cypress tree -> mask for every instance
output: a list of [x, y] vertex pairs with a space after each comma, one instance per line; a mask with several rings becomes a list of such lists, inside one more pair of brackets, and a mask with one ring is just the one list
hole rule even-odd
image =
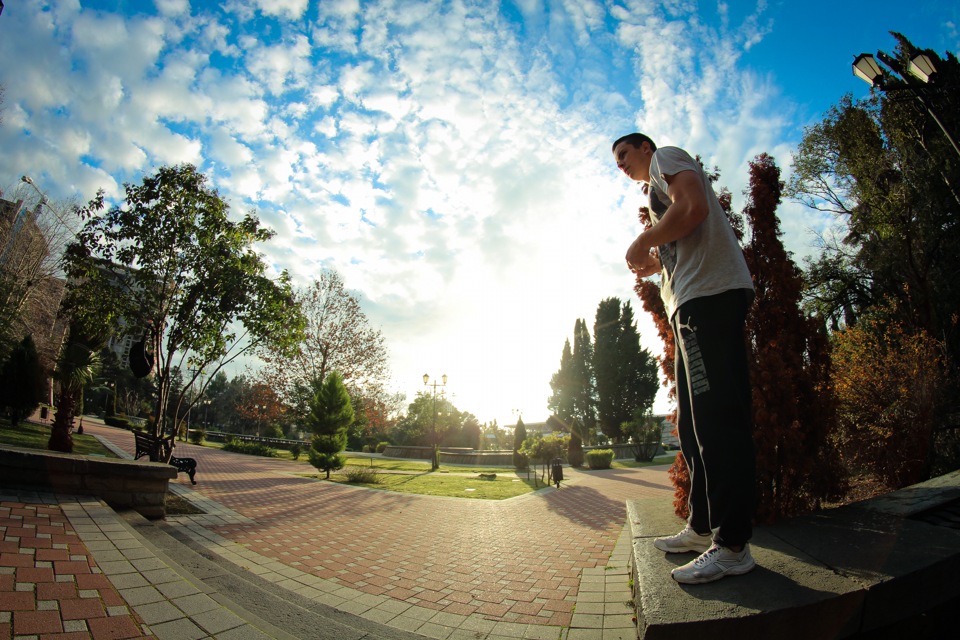
[[598, 307], [594, 329], [594, 345], [593, 368], [596, 384], [597, 412], [600, 429], [610, 438], [620, 442], [624, 436], [620, 426], [632, 420], [637, 412], [644, 413], [652, 407], [658, 384], [655, 362], [649, 352], [641, 348], [639, 336], [630, 303], [623, 303], [617, 298], [610, 298], [601, 302]]
[[5, 408], [11, 424], [15, 426], [35, 411], [44, 397], [45, 376], [40, 362], [35, 344], [31, 336], [27, 335], [9, 354], [0, 371], [0, 406]]
[[842, 488], [841, 463], [829, 440], [837, 425], [837, 405], [830, 381], [831, 361], [825, 329], [822, 322], [805, 316], [801, 308], [802, 274], [783, 247], [776, 211], [783, 187], [779, 170], [772, 157], [761, 153], [750, 164], [750, 188], [744, 214], [750, 225], [751, 237], [744, 253], [754, 281], [757, 297], [747, 321], [747, 332], [752, 349], [751, 378], [753, 392], [754, 438], [757, 456], [757, 520], [770, 521], [819, 508], [823, 499], [836, 497]]
[[593, 347], [590, 334], [584, 319], [578, 319], [575, 323], [571, 368], [572, 418], [582, 426], [585, 443], [594, 439], [590, 436], [596, 431], [596, 394], [593, 371]]
[[349, 394], [339, 373], [334, 371], [322, 382], [318, 379], [314, 379], [311, 385], [313, 393], [309, 405], [309, 411], [304, 422], [312, 432], [311, 447], [308, 453], [311, 464], [320, 470], [325, 471], [327, 480], [332, 470], [337, 470], [343, 467], [344, 461], [340, 454], [347, 445], [347, 429], [354, 419], [354, 413]]
[[518, 469], [524, 469], [527, 467], [527, 463], [523, 455], [519, 453], [522, 446], [527, 437], [526, 429], [521, 417], [518, 417], [518, 420], [514, 430], [514, 438], [513, 453], [514, 467]]

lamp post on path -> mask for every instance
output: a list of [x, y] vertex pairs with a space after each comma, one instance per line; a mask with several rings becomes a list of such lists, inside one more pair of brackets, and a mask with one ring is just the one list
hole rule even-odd
[[445, 392], [445, 388], [448, 378], [446, 374], [442, 375], [442, 383], [438, 383], [435, 379], [431, 385], [429, 374], [423, 374], [424, 386], [432, 386], [433, 390], [433, 422], [431, 438], [431, 442], [433, 449], [431, 456], [431, 470], [436, 471], [439, 467], [439, 456], [436, 425], [437, 419], [437, 388], [441, 387], [441, 397]]

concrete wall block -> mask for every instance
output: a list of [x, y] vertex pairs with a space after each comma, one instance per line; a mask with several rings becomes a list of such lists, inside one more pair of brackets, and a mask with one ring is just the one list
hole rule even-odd
[[80, 455], [5, 446], [0, 446], [0, 485], [39, 488], [67, 494], [84, 494], [96, 496], [113, 506], [133, 508], [147, 518], [162, 518], [165, 514], [165, 499], [170, 479], [176, 478], [177, 470], [168, 464], [105, 458], [90, 458]]

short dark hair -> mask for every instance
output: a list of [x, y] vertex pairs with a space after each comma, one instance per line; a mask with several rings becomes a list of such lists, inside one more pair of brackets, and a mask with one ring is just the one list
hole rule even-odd
[[651, 151], [656, 151], [657, 147], [651, 138], [642, 133], [635, 132], [623, 136], [617, 139], [612, 146], [612, 150], [615, 150], [618, 144], [625, 142], [636, 148], [640, 148], [643, 143], [646, 142], [650, 144]]

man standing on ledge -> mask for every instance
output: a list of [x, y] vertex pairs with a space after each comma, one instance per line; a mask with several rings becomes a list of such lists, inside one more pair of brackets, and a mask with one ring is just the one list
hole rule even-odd
[[753, 448], [751, 394], [744, 329], [747, 310], [754, 297], [752, 280], [737, 239], [701, 165], [684, 150], [674, 147], [659, 148], [645, 134], [633, 133], [619, 138], [612, 146], [617, 166], [631, 179], [645, 184], [653, 225], [634, 240], [626, 253], [627, 266], [641, 278], [661, 272], [661, 296], [674, 334], [679, 439], [690, 477], [689, 518], [685, 528], [676, 535], [654, 539], [655, 547], [667, 553], [701, 552], [698, 558], [671, 571], [675, 581], [688, 584], [711, 582], [727, 576], [745, 574], [756, 566], [749, 549], [755, 498], [755, 456]]

